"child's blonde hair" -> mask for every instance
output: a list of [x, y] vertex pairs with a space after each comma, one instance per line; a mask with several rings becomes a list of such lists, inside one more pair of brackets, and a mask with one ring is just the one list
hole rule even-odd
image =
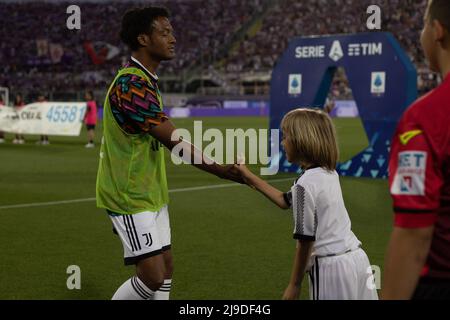
[[339, 156], [339, 152], [337, 144], [335, 127], [329, 115], [320, 109], [300, 108], [291, 111], [283, 117], [281, 128], [294, 149], [296, 160], [304, 169], [313, 166], [318, 166], [331, 171], [335, 170]]

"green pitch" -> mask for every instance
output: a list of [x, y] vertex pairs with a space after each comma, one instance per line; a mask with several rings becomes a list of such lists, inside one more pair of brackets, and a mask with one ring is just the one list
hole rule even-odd
[[[124, 267], [121, 242], [111, 231], [111, 224], [105, 212], [94, 207], [95, 182], [99, 149], [84, 149], [86, 134], [84, 130], [79, 138], [50, 137], [50, 146], [35, 146], [36, 137], [28, 137], [26, 145], [11, 145], [12, 135], [6, 135], [9, 142], [0, 146], [0, 253], [0, 299], [110, 299], [115, 290], [134, 272], [133, 267]], [[191, 191], [178, 189], [229, 183], [186, 165], [174, 166], [166, 154], [169, 188], [177, 191], [170, 194], [170, 208], [175, 268], [171, 299], [279, 299], [288, 283], [295, 249], [291, 212], [278, 209], [262, 196], [245, 186], [233, 186]], [[391, 204], [386, 181], [365, 179], [341, 178], [346, 205], [352, 220], [353, 230], [362, 242], [372, 264], [382, 267], [384, 254], [392, 224]], [[341, 148], [342, 159], [347, 159], [368, 144], [359, 122], [353, 118], [336, 120]], [[267, 118], [204, 118], [203, 128], [267, 128]], [[68, 290], [66, 286], [68, 275], [66, 271], [69, 265], [78, 265], [81, 269], [81, 290]], [[82, 199], [78, 202], [33, 206], [27, 204], [71, 200]], [[191, 128], [194, 118], [175, 121], [178, 127]], [[283, 190], [288, 190], [293, 181], [280, 181], [273, 184]], [[266, 179], [296, 178], [291, 174], [280, 174]], [[307, 282], [305, 280], [301, 297], [307, 299]], [[14, 204], [25, 204], [23, 207], [3, 208]], [[252, 166], [255, 173], [259, 167]]]

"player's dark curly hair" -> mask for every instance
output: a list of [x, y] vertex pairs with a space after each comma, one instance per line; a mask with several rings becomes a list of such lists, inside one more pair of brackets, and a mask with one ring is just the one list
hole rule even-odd
[[137, 39], [140, 34], [151, 34], [153, 27], [153, 23], [156, 19], [160, 17], [164, 17], [169, 18], [170, 14], [168, 10], [163, 7], [149, 6], [150, 7], [139, 8], [135, 8], [130, 10], [125, 13], [122, 19], [122, 25], [120, 33], [120, 37], [123, 42], [133, 51], [137, 50], [141, 47]]

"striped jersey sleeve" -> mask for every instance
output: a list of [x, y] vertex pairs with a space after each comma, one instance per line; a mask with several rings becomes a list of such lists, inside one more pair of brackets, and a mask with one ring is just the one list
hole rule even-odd
[[283, 197], [285, 202], [288, 206], [290, 209], [292, 206], [292, 190], [289, 191], [285, 193], [283, 193]]
[[315, 203], [314, 198], [311, 192], [307, 186], [303, 186], [296, 183], [292, 188], [290, 194], [291, 194], [294, 224], [294, 228], [293, 235], [294, 239], [306, 241], [316, 241], [317, 221], [317, 212]]
[[145, 78], [132, 74], [124, 74], [118, 78], [109, 96], [112, 114], [119, 125], [127, 134], [146, 134], [154, 127], [169, 119], [163, 111], [159, 96], [159, 91], [156, 83], [148, 82]]

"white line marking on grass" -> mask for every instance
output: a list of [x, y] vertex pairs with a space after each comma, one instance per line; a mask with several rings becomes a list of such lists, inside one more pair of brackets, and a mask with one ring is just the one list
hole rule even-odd
[[93, 201], [97, 198], [84, 198], [82, 199], [64, 200], [60, 201], [46, 202], [33, 203], [23, 204], [0, 206], [0, 210], [3, 209], [25, 208], [31, 207], [48, 206], [64, 204], [78, 203], [83, 202]]
[[[31, 207], [50, 206], [56, 205], [77, 203], [95, 201], [97, 198], [81, 198], [83, 199], [64, 200], [60, 201], [44, 202], [33, 203], [21, 204], [10, 205], [0, 206], [0, 210], [5, 209], [27, 208]], [[202, 190], [224, 188], [230, 187], [245, 186], [235, 183], [228, 183], [226, 184], [222, 184], [202, 186], [195, 187], [181, 188], [169, 190], [169, 193], [176, 193]], [[295, 178], [284, 178], [282, 179], [266, 180], [270, 183], [273, 183], [287, 181], [293, 181]]]

